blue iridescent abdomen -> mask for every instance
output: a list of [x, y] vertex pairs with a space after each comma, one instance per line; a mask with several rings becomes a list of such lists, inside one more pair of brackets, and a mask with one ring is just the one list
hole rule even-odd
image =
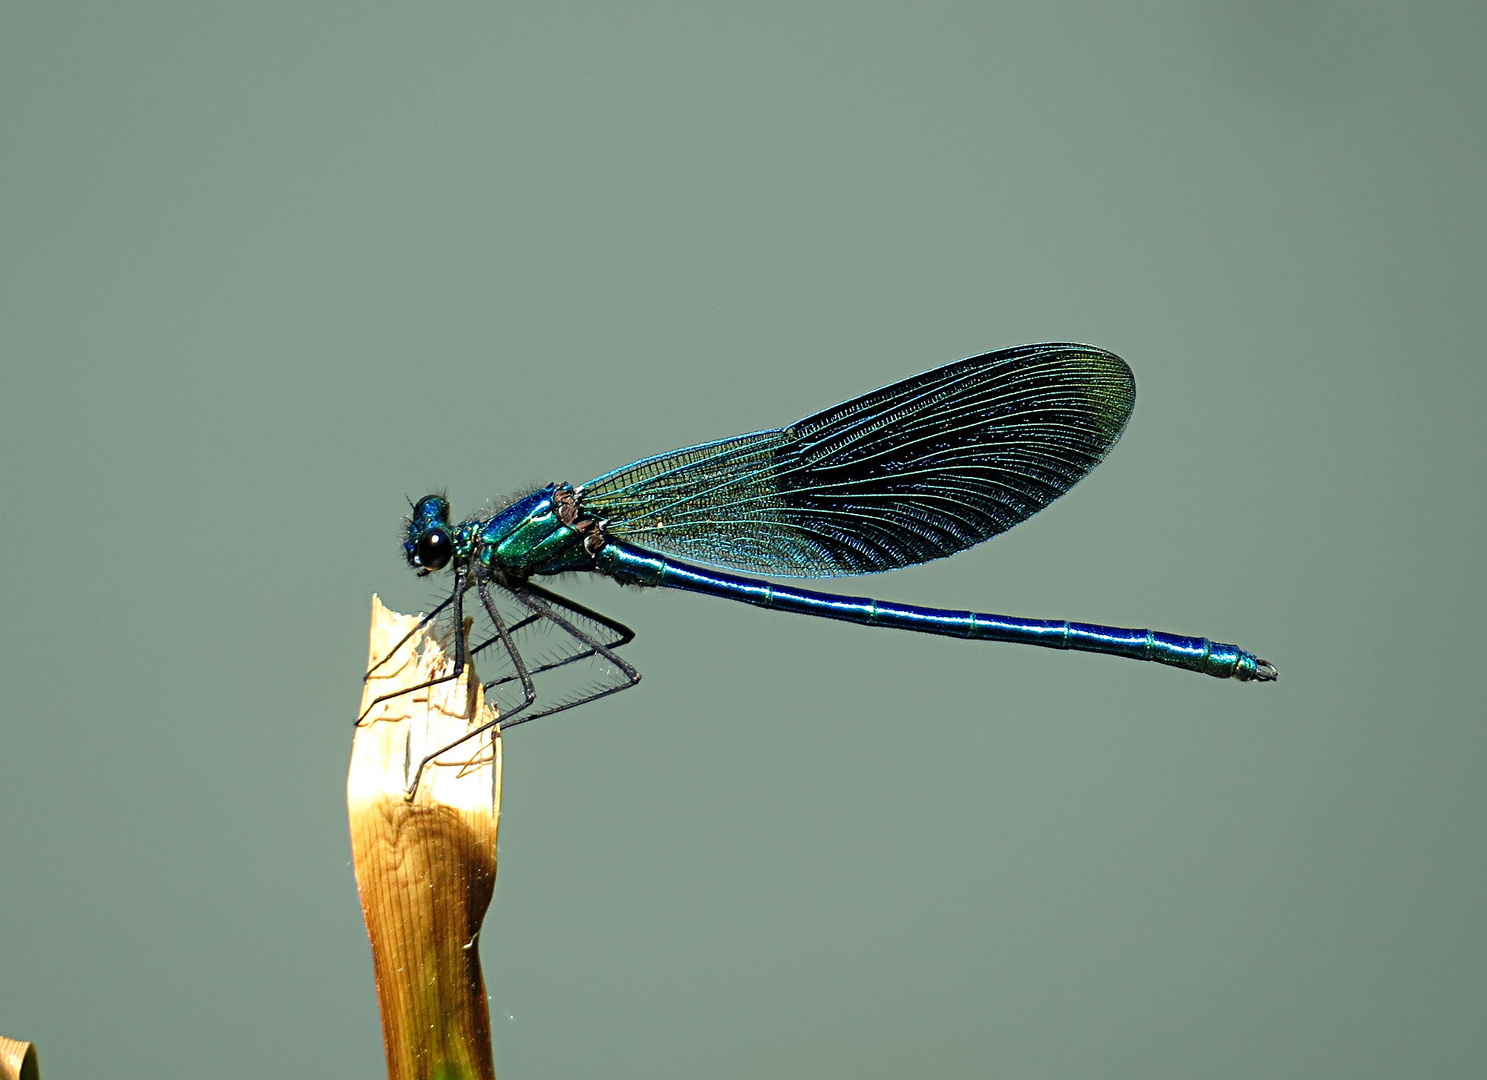
[[1145, 629], [1132, 629], [1056, 620], [1023, 619], [987, 613], [918, 607], [867, 598], [809, 591], [698, 567], [612, 540], [597, 553], [598, 568], [621, 580], [688, 591], [755, 604], [769, 609], [817, 616], [866, 625], [972, 639], [1037, 645], [1050, 648], [1111, 654], [1191, 670], [1217, 678], [1268, 681], [1274, 678], [1274, 667], [1236, 646]]

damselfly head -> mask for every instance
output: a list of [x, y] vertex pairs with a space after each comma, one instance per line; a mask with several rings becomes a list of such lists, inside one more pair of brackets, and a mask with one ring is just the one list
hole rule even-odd
[[453, 545], [449, 530], [449, 503], [442, 495], [426, 495], [416, 502], [408, 519], [404, 549], [408, 563], [422, 575], [443, 569], [453, 556]]

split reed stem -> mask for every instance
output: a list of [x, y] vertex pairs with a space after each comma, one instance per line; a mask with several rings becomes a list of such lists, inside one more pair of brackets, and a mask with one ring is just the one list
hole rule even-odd
[[[373, 704], [374, 700], [452, 671], [449, 644], [431, 626], [415, 631], [419, 618], [390, 611], [374, 596], [369, 647], [369, 670], [351, 754], [347, 796], [355, 873], [370, 941], [390, 1080], [494, 1080], [488, 1005], [478, 952], [480, 928], [494, 888], [501, 777], [501, 740], [494, 727], [440, 757], [423, 770], [410, 797], [418, 762], [494, 718], [470, 664], [460, 678]], [[396, 646], [398, 654], [379, 664]]]

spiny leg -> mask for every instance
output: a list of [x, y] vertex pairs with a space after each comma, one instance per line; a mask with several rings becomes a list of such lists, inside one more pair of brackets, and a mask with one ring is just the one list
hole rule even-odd
[[529, 582], [526, 586], [526, 591], [600, 624], [620, 635], [618, 640], [607, 644], [607, 648], [613, 649], [621, 647], [634, 639], [635, 635], [634, 631], [626, 625], [561, 595]]
[[416, 635], [427, 627], [453, 600], [452, 595], [441, 602], [430, 612], [422, 617], [382, 658], [372, 665], [364, 675], [364, 682], [371, 678], [376, 672], [394, 656]]
[[376, 706], [386, 701], [456, 679], [460, 676], [466, 663], [467, 646], [463, 615], [463, 595], [468, 586], [462, 573], [456, 569], [454, 590], [449, 597], [426, 616], [380, 661], [370, 669], [364, 679], [389, 659], [418, 632], [429, 624], [444, 608], [453, 602], [455, 623], [454, 635], [455, 659], [453, 670], [445, 675], [377, 697], [370, 702], [356, 720], [356, 727], [360, 725]]
[[[539, 597], [595, 622], [614, 632], [617, 639], [606, 643], [607, 647], [613, 649], [621, 647], [634, 639], [636, 633], [626, 625], [586, 606], [527, 580], [522, 586], [522, 591]], [[533, 614], [509, 626], [512, 634], [544, 617], [540, 614]], [[472, 648], [472, 654], [477, 653], [497, 641], [494, 637]]]
[[[523, 591], [533, 594], [585, 618], [611, 631], [615, 638], [601, 643], [610, 649], [617, 649], [633, 640], [635, 635], [629, 627], [600, 613], [544, 588], [528, 582]], [[596, 649], [588, 648], [582, 652], [537, 666], [528, 667], [530, 674], [535, 675], [599, 655]], [[509, 629], [513, 638], [522, 629], [547, 617], [543, 614], [535, 613], [512, 624]], [[486, 683], [486, 690], [512, 682], [518, 676], [509, 675]], [[472, 649], [472, 654], [495, 642], [493, 638]], [[583, 638], [575, 637], [581, 643]]]
[[536, 692], [531, 676], [524, 659], [493, 600], [487, 582], [481, 581], [478, 586], [482, 602], [497, 631], [500, 640], [517, 671], [517, 676], [521, 681], [524, 698], [521, 704], [505, 712], [504, 717], [514, 715], [530, 707], [536, 699]]
[[[513, 639], [524, 628], [540, 621], [541, 617], [534, 614], [510, 624], [507, 628], [507, 632]], [[490, 647], [500, 643], [501, 638], [498, 632], [476, 645], [471, 647], [470, 652], [472, 658], [477, 657]], [[512, 674], [485, 684], [487, 690], [497, 685], [501, 685], [519, 678], [519, 675]], [[528, 667], [529, 673], [534, 674], [544, 670], [548, 670], [547, 666]]]
[[626, 635], [625, 642], [634, 637], [627, 627], [609, 620], [540, 587], [529, 586], [521, 591], [513, 591], [512, 595], [536, 614], [549, 620], [577, 641], [589, 648], [589, 655], [596, 654], [606, 660], [623, 675], [624, 681], [571, 701], [521, 716], [513, 721], [503, 717], [498, 725], [502, 731], [511, 726], [558, 713], [632, 687], [640, 681], [641, 675], [636, 669], [614, 653], [611, 647], [602, 643], [551, 609], [545, 602], [550, 599], [561, 607], [570, 608]]
[[[496, 639], [502, 644], [516, 669], [523, 686], [524, 701], [499, 718], [470, 730], [449, 744], [423, 757], [418, 764], [407, 792], [410, 799], [416, 791], [423, 770], [436, 759], [493, 727], [501, 726], [507, 717], [517, 714], [530, 707], [536, 699], [536, 691], [527, 667], [490, 593], [488, 583], [479, 579], [476, 584], [483, 607], [496, 629]], [[456, 677], [464, 665], [457, 648]]]

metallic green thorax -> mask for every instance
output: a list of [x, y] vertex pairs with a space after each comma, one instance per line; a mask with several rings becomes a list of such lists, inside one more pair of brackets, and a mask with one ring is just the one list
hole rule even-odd
[[548, 486], [514, 503], [492, 518], [465, 522], [454, 529], [454, 546], [457, 558], [468, 559], [492, 571], [519, 578], [536, 574], [545, 575], [593, 567], [593, 558], [585, 546], [587, 537], [596, 535], [593, 522], [579, 517], [572, 488], [565, 484]]

